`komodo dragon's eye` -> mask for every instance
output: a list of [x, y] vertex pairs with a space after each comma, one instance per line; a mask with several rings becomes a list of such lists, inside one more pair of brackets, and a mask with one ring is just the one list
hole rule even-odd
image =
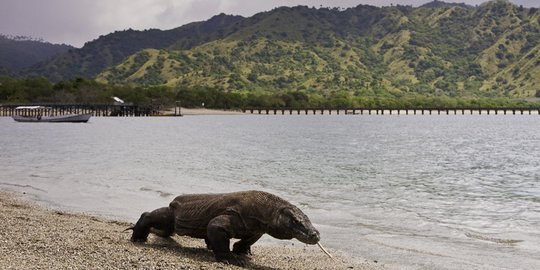
[[296, 226], [300, 225], [300, 222], [294, 218], [292, 216], [290, 222], [291, 225], [296, 227]]

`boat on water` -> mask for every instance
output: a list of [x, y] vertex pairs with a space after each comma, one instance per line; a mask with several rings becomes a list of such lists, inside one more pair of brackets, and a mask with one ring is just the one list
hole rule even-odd
[[50, 112], [51, 108], [42, 106], [20, 106], [15, 108], [15, 113], [12, 117], [15, 121], [20, 122], [84, 122], [88, 122], [88, 121], [92, 115], [91, 113], [79, 114], [73, 114], [51, 115]]

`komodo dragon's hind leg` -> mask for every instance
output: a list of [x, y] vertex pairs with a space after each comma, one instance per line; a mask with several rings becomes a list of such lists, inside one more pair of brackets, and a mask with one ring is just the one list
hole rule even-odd
[[133, 233], [130, 241], [137, 242], [145, 242], [150, 232], [162, 237], [167, 237], [171, 236], [174, 232], [174, 215], [172, 210], [168, 207], [164, 207], [155, 210], [151, 212], [147, 212], [143, 213], [133, 228]]

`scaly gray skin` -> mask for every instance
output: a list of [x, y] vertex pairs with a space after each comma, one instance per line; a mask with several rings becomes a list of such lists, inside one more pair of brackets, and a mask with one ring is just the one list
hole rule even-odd
[[[259, 191], [246, 191], [240, 192], [217, 194], [202, 194], [182, 195], [177, 197], [166, 207], [143, 213], [133, 228], [131, 242], [145, 242], [150, 232], [162, 237], [168, 237], [175, 233], [187, 236], [204, 239], [209, 249], [213, 251], [217, 261], [245, 266], [246, 262], [245, 256], [236, 256], [251, 254], [251, 246], [265, 233], [279, 239], [291, 239], [295, 238], [306, 244], [317, 244], [320, 239], [319, 232], [314, 228], [309, 219], [298, 207], [270, 193]], [[234, 243], [232, 253], [230, 249], [230, 238], [241, 239]]]

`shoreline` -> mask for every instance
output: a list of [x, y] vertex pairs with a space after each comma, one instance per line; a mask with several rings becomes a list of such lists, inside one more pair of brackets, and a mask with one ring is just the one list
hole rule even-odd
[[151, 235], [146, 243], [133, 243], [129, 241], [130, 233], [123, 231], [133, 224], [126, 222], [106, 219], [89, 215], [52, 210], [41, 207], [22, 194], [0, 190], [0, 218], [4, 221], [0, 232], [1, 240], [0, 251], [0, 269], [27, 269], [31, 268], [48, 269], [79, 269], [98, 268], [119, 269], [123, 268], [142, 269], [297, 269], [373, 269], [386, 269], [383, 265], [370, 262], [356, 262], [335, 254], [335, 260], [330, 259], [315, 246], [308, 246], [298, 242], [297, 246], [255, 244], [252, 248], [254, 254], [250, 256], [248, 267], [243, 268], [216, 262], [211, 251], [207, 250], [203, 240], [175, 235], [166, 239]]

